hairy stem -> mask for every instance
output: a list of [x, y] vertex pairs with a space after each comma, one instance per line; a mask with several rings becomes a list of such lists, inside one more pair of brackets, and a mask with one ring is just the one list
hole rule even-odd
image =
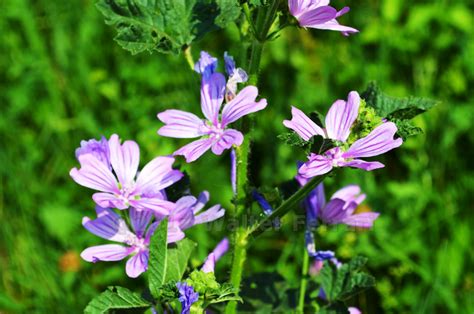
[[297, 313], [304, 313], [305, 297], [308, 278], [307, 280], [309, 268], [309, 256], [306, 250], [306, 248], [304, 248], [303, 253], [303, 260], [301, 276], [302, 275], [300, 286], [299, 299], [297, 309]]
[[[249, 134], [250, 126], [251, 122], [247, 119], [242, 119], [241, 130], [247, 135], [242, 145], [236, 149], [237, 171], [237, 189], [234, 201], [235, 207], [232, 213], [232, 217], [238, 224], [232, 236], [234, 249], [231, 269], [230, 280], [234, 287], [239, 290], [242, 278], [243, 269], [247, 253], [248, 236], [249, 230], [243, 222], [243, 215], [246, 209], [247, 202], [248, 164], [251, 140]], [[253, 38], [251, 42], [251, 48], [248, 68], [249, 80], [249, 84], [256, 85], [258, 81], [258, 73], [263, 49], [270, 27], [274, 21], [280, 0], [275, 0], [268, 6], [259, 8], [257, 14], [257, 19], [255, 24], [251, 23], [252, 27]], [[236, 313], [237, 306], [237, 302], [233, 301], [228, 303], [225, 313], [229, 314]], [[247, 6], [246, 17], [250, 19], [250, 13]]]

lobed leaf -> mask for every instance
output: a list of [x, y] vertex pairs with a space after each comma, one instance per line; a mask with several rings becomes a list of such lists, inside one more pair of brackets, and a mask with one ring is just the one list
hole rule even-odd
[[126, 309], [147, 308], [151, 306], [151, 303], [143, 298], [142, 298], [140, 294], [131, 291], [125, 288], [117, 286], [112, 286], [90, 301], [86, 308], [85, 307], [84, 313], [91, 314], [107, 313], [108, 311], [116, 309]]
[[157, 51], [163, 53], [179, 53], [182, 48], [199, 39], [210, 31], [225, 27], [240, 16], [240, 8], [237, 0], [183, 0], [179, 1], [173, 0], [100, 0], [96, 6], [105, 18], [106, 23], [115, 27], [117, 31], [115, 39], [121, 47], [135, 54], [146, 51], [151, 52]]
[[349, 263], [345, 264], [338, 268], [330, 262], [326, 262], [320, 273], [319, 280], [327, 299], [331, 303], [338, 301], [343, 301], [348, 298], [359, 293], [363, 290], [372, 286], [375, 285], [375, 281], [373, 277], [365, 273], [361, 272], [361, 268], [366, 264], [368, 258], [357, 256], [350, 261]]
[[421, 113], [422, 113], [434, 107], [438, 103], [435, 101], [430, 99], [410, 96], [410, 97], [399, 98], [390, 96], [382, 92], [376, 83], [372, 82], [362, 94], [361, 96], [366, 102], [370, 106], [374, 108], [379, 116], [389, 118], [393, 115], [392, 118], [403, 119], [410, 119]]

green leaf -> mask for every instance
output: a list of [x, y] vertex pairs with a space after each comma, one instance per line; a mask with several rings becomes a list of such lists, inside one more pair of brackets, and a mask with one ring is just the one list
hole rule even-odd
[[423, 130], [419, 127], [415, 126], [411, 121], [407, 120], [402, 120], [396, 119], [391, 121], [396, 124], [397, 128], [397, 134], [404, 140], [405, 140], [409, 137], [415, 136], [423, 133]]
[[166, 218], [160, 222], [160, 223], [153, 235], [151, 239], [150, 246], [150, 255], [148, 267], [149, 288], [152, 294], [156, 299], [160, 294], [160, 287], [164, 284], [166, 275], [167, 261], [167, 227], [168, 223]]
[[237, 0], [183, 0], [179, 1], [173, 0], [100, 0], [96, 5], [105, 18], [106, 23], [115, 27], [117, 31], [116, 41], [125, 49], [134, 54], [146, 51], [151, 52], [156, 51], [164, 53], [179, 53], [181, 49], [213, 30], [226, 27], [230, 23], [236, 20], [240, 14], [240, 8]]
[[385, 117], [391, 120], [391, 118], [396, 119], [410, 119], [421, 113], [425, 112], [435, 106], [437, 102], [433, 100], [419, 97], [412, 97], [398, 98], [389, 96], [382, 92], [376, 83], [372, 82], [362, 94], [361, 97], [366, 100], [367, 105], [373, 107], [376, 111], [377, 115], [381, 117]]
[[292, 146], [299, 147], [305, 149], [309, 148], [311, 145], [312, 139], [309, 140], [311, 141], [306, 141], [301, 138], [297, 133], [293, 132], [286, 132], [288, 133], [279, 134], [277, 137], [281, 140], [285, 142], [285, 144]]
[[367, 288], [375, 285], [375, 281], [373, 277], [360, 271], [361, 269], [366, 263], [367, 259], [363, 257], [357, 256], [348, 263], [344, 264], [338, 269], [333, 263], [326, 262], [320, 274], [319, 279], [321, 286], [325, 292], [329, 302], [338, 301], [343, 301]]
[[232, 284], [228, 283], [224, 283], [217, 289], [208, 295], [206, 295], [206, 298], [210, 298], [210, 295], [213, 295], [213, 299], [209, 300], [208, 304], [212, 304], [231, 301], [237, 301], [242, 302], [242, 297], [238, 296], [238, 292], [237, 290]]
[[175, 247], [169, 248], [167, 254], [167, 267], [166, 271], [165, 282], [172, 281], [180, 281], [185, 271], [190, 257], [192, 252], [196, 246], [196, 243], [188, 239], [184, 239], [176, 243]]
[[110, 310], [117, 309], [123, 309], [146, 308], [150, 307], [151, 303], [140, 296], [140, 294], [133, 292], [125, 288], [117, 286], [109, 287], [103, 292], [98, 296], [91, 300], [85, 309], [83, 313], [91, 314], [106, 313]]

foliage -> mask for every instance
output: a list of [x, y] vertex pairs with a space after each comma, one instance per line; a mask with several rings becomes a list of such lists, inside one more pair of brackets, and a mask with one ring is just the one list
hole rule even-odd
[[91, 301], [87, 306], [84, 311], [85, 313], [90, 314], [108, 313], [110, 310], [117, 309], [147, 308], [151, 306], [151, 303], [142, 298], [140, 295], [136, 294], [125, 288], [121, 287], [109, 287], [109, 288]]
[[115, 26], [117, 30], [117, 35], [115, 39], [122, 47], [134, 54], [146, 51], [151, 52], [156, 51], [164, 53], [178, 53], [182, 49], [202, 37], [208, 32], [226, 26], [240, 16], [240, 9], [236, 0], [187, 0], [183, 1], [163, 0], [146, 1], [142, 0], [100, 0], [96, 5], [106, 19], [107, 24]]

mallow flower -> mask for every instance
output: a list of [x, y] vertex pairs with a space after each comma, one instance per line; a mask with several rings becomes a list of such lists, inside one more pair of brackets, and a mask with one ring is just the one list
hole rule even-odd
[[225, 215], [225, 210], [218, 204], [213, 206], [208, 209], [203, 211], [205, 205], [209, 199], [209, 193], [205, 190], [197, 198], [193, 196], [185, 196], [179, 199], [175, 204], [174, 208], [170, 210], [170, 213], [168, 217], [168, 243], [177, 242], [185, 237], [184, 230], [185, 230], [195, 225], [210, 222], [218, 219]]
[[126, 262], [126, 272], [129, 277], [135, 278], [147, 270], [148, 264], [150, 239], [157, 226], [149, 225], [153, 216], [152, 211], [139, 211], [132, 207], [129, 210], [129, 216], [132, 230], [128, 227], [127, 222], [111, 209], [96, 206], [96, 210], [97, 218], [93, 220], [87, 217], [83, 218], [82, 224], [88, 231], [100, 237], [111, 241], [123, 243], [125, 245], [115, 244], [108, 244], [89, 247], [81, 253], [81, 257], [88, 262], [109, 261], [117, 261], [122, 260], [128, 256], [132, 257]]
[[92, 196], [94, 200], [100, 207], [109, 208], [126, 209], [133, 206], [137, 211], [146, 210], [152, 210], [155, 214], [164, 217], [174, 205], [170, 202], [166, 201], [163, 190], [182, 178], [183, 174], [179, 171], [172, 169], [174, 157], [156, 157], [151, 161], [138, 173], [139, 158], [140, 154], [138, 144], [133, 141], [126, 141], [121, 145], [118, 135], [113, 134], [106, 144], [103, 138], [100, 143], [101, 149], [94, 149], [90, 147], [93, 142], [89, 141], [86, 149], [83, 148], [76, 150], [77, 157], [81, 166], [80, 169], [74, 168], [69, 172], [74, 181], [83, 186], [100, 191]]
[[359, 168], [368, 171], [384, 167], [383, 163], [377, 162], [368, 162], [358, 158], [377, 156], [400, 146], [403, 142], [401, 138], [394, 139], [397, 128], [393, 122], [384, 122], [371, 131], [368, 135], [357, 140], [349, 146], [347, 141], [351, 132], [351, 128], [357, 119], [361, 99], [357, 92], [353, 91], [349, 93], [347, 102], [343, 100], [338, 100], [334, 102], [325, 118], [325, 130], [315, 123], [300, 110], [292, 106], [292, 119], [282, 122], [285, 126], [295, 131], [303, 140], [308, 141], [312, 137], [318, 135], [326, 139], [331, 139], [337, 146], [328, 150], [321, 154], [311, 153], [308, 157], [308, 161], [301, 166], [298, 171], [299, 175], [308, 178], [321, 175], [329, 172], [335, 167], [350, 167]]
[[204, 273], [214, 272], [216, 262], [228, 251], [229, 247], [229, 239], [225, 238], [219, 242], [215, 248], [207, 257], [201, 269], [201, 271], [206, 272]]
[[221, 108], [225, 96], [227, 83], [224, 75], [215, 71], [217, 61], [205, 52], [195, 67], [202, 74], [201, 95], [201, 109], [205, 119], [200, 118], [192, 113], [174, 109], [167, 110], [158, 114], [158, 119], [166, 124], [158, 130], [158, 135], [177, 138], [200, 138], [174, 152], [174, 155], [183, 155], [188, 163], [194, 161], [204, 154], [210, 148], [214, 154], [221, 155], [223, 151], [233, 146], [240, 146], [243, 141], [243, 135], [240, 131], [230, 128], [229, 125], [244, 116], [264, 109], [268, 103], [263, 99], [257, 102], [258, 89], [254, 86], [248, 86], [243, 89]]
[[181, 314], [189, 314], [192, 304], [198, 301], [199, 297], [199, 293], [194, 291], [194, 288], [186, 283], [187, 282], [179, 282], [175, 284], [178, 289], [179, 295], [178, 301], [179, 300], [181, 304]]
[[[310, 229], [317, 225], [317, 218], [326, 224], [344, 224], [355, 227], [364, 228], [371, 228], [380, 213], [372, 212], [354, 213], [356, 208], [365, 200], [366, 195], [362, 193], [360, 187], [356, 185], [349, 185], [339, 190], [331, 196], [330, 200], [326, 203], [323, 183], [321, 183], [309, 194], [304, 203], [307, 215], [307, 224]], [[308, 180], [301, 176], [297, 176], [296, 179], [302, 186], [306, 184]]]
[[351, 27], [340, 25], [336, 19], [349, 11], [349, 7], [344, 7], [342, 10], [338, 11], [333, 7], [329, 6], [330, 0], [289, 0], [288, 3], [290, 12], [298, 21], [300, 26], [318, 29], [340, 31], [343, 35], [347, 36], [350, 34], [359, 32], [358, 30]]

